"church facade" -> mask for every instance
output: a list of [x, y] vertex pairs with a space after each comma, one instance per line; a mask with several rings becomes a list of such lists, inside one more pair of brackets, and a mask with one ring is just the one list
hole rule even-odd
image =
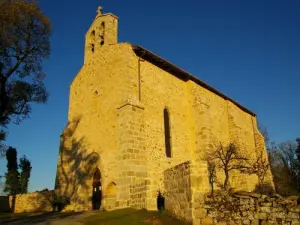
[[[67, 207], [71, 210], [87, 210], [103, 208], [107, 210], [130, 207], [152, 209], [157, 209], [157, 195], [159, 190], [164, 194], [166, 207], [180, 216], [188, 218], [192, 217], [192, 203], [197, 201], [200, 195], [210, 191], [207, 163], [204, 156], [211, 151], [215, 150], [221, 142], [224, 146], [233, 142], [254, 161], [260, 151], [266, 153], [264, 139], [257, 127], [256, 115], [246, 108], [207, 84], [141, 46], [133, 45], [129, 43], [118, 43], [118, 18], [111, 13], [103, 14], [100, 7], [97, 15], [86, 34], [84, 64], [71, 84], [68, 117], [68, 123], [61, 135], [55, 190], [58, 195], [70, 198], [71, 204]], [[237, 190], [253, 191], [258, 183], [257, 176], [236, 173], [231, 177], [230, 184]], [[268, 173], [268, 181], [272, 186], [272, 175]]]

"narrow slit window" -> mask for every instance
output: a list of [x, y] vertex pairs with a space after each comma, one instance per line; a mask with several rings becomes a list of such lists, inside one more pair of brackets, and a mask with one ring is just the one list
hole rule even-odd
[[164, 112], [164, 124], [165, 140], [165, 147], [166, 155], [169, 159], [170, 158], [172, 157], [171, 150], [171, 143], [170, 126], [169, 113], [167, 109], [165, 107]]
[[100, 44], [101, 46], [104, 45], [104, 41], [105, 31], [105, 23], [103, 22], [101, 23], [100, 32], [100, 36], [99, 34], [100, 38]]
[[91, 51], [94, 52], [95, 50], [95, 31], [93, 30], [90, 35], [90, 38], [89, 39]]

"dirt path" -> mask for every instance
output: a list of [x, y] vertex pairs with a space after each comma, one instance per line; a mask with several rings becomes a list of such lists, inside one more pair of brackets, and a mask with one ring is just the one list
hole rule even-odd
[[31, 218], [17, 219], [12, 221], [0, 223], [0, 225], [21, 225], [19, 224], [26, 225], [32, 224], [37, 225], [80, 225], [84, 224], [79, 221], [81, 221], [85, 218], [87, 217], [101, 212], [93, 211], [92, 212], [72, 213], [53, 213], [45, 214], [37, 216], [29, 217]]

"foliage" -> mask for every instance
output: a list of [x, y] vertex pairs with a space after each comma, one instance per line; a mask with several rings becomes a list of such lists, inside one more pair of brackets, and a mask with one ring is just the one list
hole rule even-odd
[[274, 182], [276, 190], [279, 194], [284, 195], [291, 195], [299, 193], [299, 183], [300, 179], [299, 174], [299, 162], [296, 156], [296, 143], [289, 141], [283, 142], [276, 146], [274, 142], [269, 149], [269, 159]]
[[43, 83], [43, 74], [42, 63], [43, 59], [49, 56], [50, 52], [50, 44], [49, 39], [51, 31], [50, 21], [41, 11], [38, 5], [35, 1], [17, 0], [0, 0], [0, 90], [0, 140], [4, 140], [6, 127], [11, 121], [18, 123], [23, 119], [28, 117], [31, 111], [31, 103], [45, 103], [48, 97], [48, 94]]
[[45, 188], [39, 191], [38, 189], [36, 192], [48, 192], [50, 190], [47, 188]]
[[20, 193], [20, 189], [19, 182], [20, 172], [19, 174], [18, 170], [12, 170], [14, 171], [10, 171], [5, 174], [5, 181], [4, 192], [8, 193], [10, 195], [15, 195], [19, 193]]
[[3, 180], [3, 176], [0, 176], [0, 195], [1, 197], [4, 193], [3, 194], [4, 190], [3, 192], [4, 185]]
[[1, 142], [2, 139], [0, 137], [0, 158], [5, 158], [6, 156], [6, 152], [8, 148], [9, 147], [4, 144], [2, 143]]
[[18, 169], [17, 158], [17, 150], [15, 148], [9, 147], [7, 151], [6, 151], [7, 167], [7, 171], [17, 170]]
[[297, 138], [296, 140], [297, 144], [296, 153], [298, 162], [300, 162], [300, 138]]
[[221, 144], [220, 144], [219, 148], [212, 152], [211, 151], [207, 157], [206, 157], [209, 164], [213, 163], [215, 164], [217, 168], [221, 169], [224, 173], [225, 177], [224, 182], [222, 185], [222, 188], [229, 191], [230, 187], [229, 179], [230, 177], [230, 172], [236, 170], [236, 171], [245, 172], [250, 167], [246, 165], [248, 164], [248, 158], [242, 155], [236, 145], [232, 143], [229, 144], [229, 145], [225, 147]]
[[55, 211], [59, 212], [63, 210], [66, 206], [70, 204], [70, 199], [67, 197], [62, 196], [58, 196], [54, 195], [54, 197], [51, 203], [52, 205], [53, 211]]
[[291, 195], [300, 193], [300, 138], [296, 138], [296, 143], [291, 141], [287, 141], [277, 144], [274, 142], [269, 142], [269, 137], [267, 129], [259, 124], [258, 128], [264, 137], [265, 139], [266, 147], [268, 151], [268, 155], [269, 161], [270, 166], [276, 191], [282, 195]]
[[[18, 166], [17, 159], [17, 151], [15, 148], [9, 147], [6, 152], [7, 166], [7, 171], [5, 175], [6, 181], [5, 179], [4, 191], [10, 195], [14, 195], [22, 193], [27, 193], [29, 180], [32, 167], [31, 166], [31, 162], [24, 156], [20, 159], [20, 163]], [[21, 169], [21, 173], [20, 174], [18, 170], [19, 168]]]
[[[1, 142], [1, 136], [0, 139], [0, 159], [1, 159], [6, 157], [6, 153], [7, 147], [3, 144]], [[2, 173], [0, 175], [0, 195], [3, 195], [3, 190], [4, 186], [3, 179], [4, 177]]]
[[20, 193], [27, 193], [28, 191], [28, 187], [30, 176], [31, 171], [32, 167], [31, 166], [31, 162], [25, 157], [27, 156], [23, 156], [20, 160], [19, 166], [21, 170], [20, 179]]
[[18, 171], [17, 158], [17, 152], [15, 148], [9, 147], [7, 151], [6, 150], [7, 167], [7, 171], [5, 175], [5, 181], [4, 192], [6, 192], [10, 195], [14, 195], [18, 194], [20, 190], [19, 177], [20, 175]]

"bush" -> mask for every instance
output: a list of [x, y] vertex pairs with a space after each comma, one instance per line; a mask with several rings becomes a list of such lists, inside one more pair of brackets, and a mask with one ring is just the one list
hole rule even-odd
[[65, 197], [59, 197], [55, 196], [52, 202], [52, 207], [54, 212], [61, 212], [66, 206], [70, 204], [70, 202], [69, 198]]

